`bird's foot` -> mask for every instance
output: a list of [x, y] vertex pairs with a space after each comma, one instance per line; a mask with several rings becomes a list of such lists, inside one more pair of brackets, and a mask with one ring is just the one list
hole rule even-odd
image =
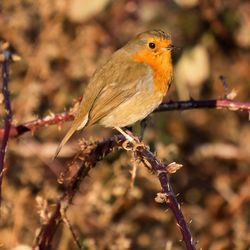
[[150, 115], [149, 115], [146, 117], [142, 120], [141, 119], [140, 126], [141, 129], [140, 134], [140, 140], [143, 140], [145, 129], [146, 131], [147, 126], [152, 124], [152, 119]]
[[[115, 127], [115, 129], [119, 131], [126, 139], [126, 140], [122, 145], [124, 149], [128, 150], [132, 150], [134, 151], [138, 149], [136, 148], [142, 147], [148, 149], [150, 148], [140, 140], [138, 137], [134, 137], [132, 133], [130, 131], [126, 131], [126, 132], [122, 129], [118, 127]], [[131, 145], [132, 143], [132, 147]]]
[[136, 139], [132, 136], [128, 134], [128, 131], [127, 133], [122, 129], [119, 127], [115, 127], [115, 129], [121, 133], [126, 139], [128, 141], [132, 143], [136, 141]]

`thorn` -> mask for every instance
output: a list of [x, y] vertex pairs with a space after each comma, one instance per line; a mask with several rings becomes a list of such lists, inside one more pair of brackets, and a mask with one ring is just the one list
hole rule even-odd
[[167, 198], [165, 193], [159, 193], [161, 192], [157, 193], [156, 197], [155, 198], [155, 202], [160, 203], [164, 203], [166, 201], [166, 197]]
[[55, 113], [50, 110], [48, 111], [49, 115], [49, 116], [53, 117], [51, 118], [55, 117]]
[[59, 132], [60, 131], [62, 130], [62, 124], [60, 123], [59, 122], [57, 126]]
[[168, 172], [168, 173], [172, 174], [177, 172], [179, 169], [183, 167], [183, 165], [182, 164], [178, 164], [175, 162], [171, 162], [173, 163], [168, 164], [166, 168]]
[[220, 75], [219, 78], [223, 84], [224, 90], [224, 96], [227, 100], [227, 96], [229, 92], [228, 87], [228, 83], [226, 79], [223, 75]]
[[13, 62], [16, 62], [21, 60], [21, 57], [20, 56], [16, 54], [12, 54], [11, 58]]
[[[181, 228], [181, 226], [177, 223], [176, 222], [177, 227]], [[182, 241], [181, 239], [180, 241]]]
[[237, 91], [234, 89], [233, 89], [227, 94], [226, 99], [233, 100], [234, 100], [237, 95]]

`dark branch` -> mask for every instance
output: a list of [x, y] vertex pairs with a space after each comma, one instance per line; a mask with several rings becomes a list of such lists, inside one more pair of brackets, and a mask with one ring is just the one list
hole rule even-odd
[[130, 144], [131, 146], [131, 150], [133, 150], [140, 160], [148, 167], [148, 164], [145, 162], [148, 162], [150, 166], [153, 173], [158, 177], [162, 190], [165, 202], [173, 213], [175, 217], [183, 237], [183, 241], [184, 241], [186, 245], [186, 249], [190, 250], [194, 250], [195, 248], [195, 244], [192, 237], [189, 227], [181, 211], [180, 206], [178, 202], [170, 184], [168, 180], [167, 173], [167, 167], [163, 164], [155, 157], [153, 153], [148, 150], [145, 146], [134, 146]]
[[[215, 100], [200, 100], [178, 101], [174, 102], [172, 101], [163, 103], [153, 112], [158, 112], [178, 110], [199, 109], [203, 108], [216, 109], [225, 109], [235, 111], [241, 111], [250, 112], [250, 102], [243, 102], [235, 101], [227, 99], [217, 99], [219, 100], [213, 99]], [[67, 111], [58, 114], [54, 114], [41, 118], [22, 124], [16, 126], [12, 126], [10, 132], [10, 136], [13, 137], [19, 136], [27, 132], [31, 131], [35, 131], [36, 129], [50, 125], [57, 125], [64, 122], [74, 120], [74, 115], [72, 111]], [[4, 132], [3, 127], [0, 131], [0, 139], [3, 138]]]
[[9, 61], [11, 57], [11, 54], [7, 49], [2, 51], [3, 56], [2, 67], [2, 92], [4, 99], [4, 106], [6, 114], [4, 121], [4, 127], [2, 130], [2, 138], [1, 136], [2, 141], [0, 151], [0, 205], [1, 207], [2, 193], [2, 182], [5, 169], [4, 167], [5, 155], [9, 137], [10, 132], [11, 128], [12, 115], [10, 97], [8, 86], [9, 84], [8, 67]]
[[225, 109], [235, 111], [241, 111], [250, 112], [250, 102], [242, 102], [226, 99], [214, 99], [212, 100], [197, 100], [179, 101], [175, 102], [171, 101], [171, 102], [162, 103], [154, 112], [159, 112], [175, 110], [179, 110], [198, 109], [202, 108], [217, 109]]

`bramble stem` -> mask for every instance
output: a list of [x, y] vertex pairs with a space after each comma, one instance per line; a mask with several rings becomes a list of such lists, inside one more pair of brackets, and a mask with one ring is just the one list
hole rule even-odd
[[8, 88], [9, 82], [8, 67], [9, 61], [11, 54], [8, 50], [4, 50], [6, 51], [3, 51], [4, 59], [2, 62], [2, 92], [4, 99], [4, 106], [6, 114], [4, 121], [4, 125], [3, 132], [2, 141], [0, 149], [0, 206], [1, 208], [2, 192], [2, 182], [5, 169], [4, 164], [5, 159], [5, 155], [7, 147], [9, 137], [11, 128], [12, 116], [11, 106], [9, 90]]
[[[161, 104], [154, 112], [158, 112], [178, 110], [201, 109], [201, 108], [218, 109], [225, 109], [233, 111], [239, 111], [250, 112], [250, 102], [242, 102], [226, 99], [215, 99], [211, 100], [199, 100], [177, 101], [173, 102], [173, 101], [166, 102]], [[14, 137], [19, 136], [27, 132], [31, 131], [35, 131], [36, 129], [50, 125], [57, 125], [64, 122], [73, 120], [75, 115], [70, 111], [60, 113], [46, 116], [47, 117], [37, 119], [26, 123], [11, 127], [10, 133], [10, 137]], [[4, 134], [4, 129], [0, 127], [0, 139], [2, 139]]]

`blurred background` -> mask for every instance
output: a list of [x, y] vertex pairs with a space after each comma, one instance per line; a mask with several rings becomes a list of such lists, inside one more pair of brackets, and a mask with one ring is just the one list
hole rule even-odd
[[[150, 29], [159, 28], [172, 34], [175, 45], [181, 48], [174, 54], [175, 72], [174, 82], [166, 100], [211, 99], [224, 98], [224, 87], [218, 76], [225, 75], [232, 96], [236, 94], [236, 100], [250, 101], [250, 2], [242, 0], [210, 0], [206, 1], [190, 0], [70, 0], [35, 0], [1, 0], [0, 5], [0, 39], [11, 43], [11, 49], [21, 56], [22, 60], [11, 65], [10, 74], [11, 80], [10, 84], [13, 113], [13, 123], [18, 124], [59, 112], [71, 107], [82, 94], [87, 83], [97, 66], [105, 62], [113, 52], [138, 33]], [[175, 161], [185, 166], [169, 179], [173, 186], [197, 244], [197, 249], [209, 249], [213, 250], [230, 249], [244, 250], [250, 248], [250, 136], [249, 115], [238, 111], [198, 109], [200, 110], [176, 111], [153, 114], [151, 124], [145, 134], [145, 142], [151, 145], [158, 158], [168, 163]], [[132, 161], [131, 155], [126, 152], [114, 152], [90, 172], [90, 176], [84, 181], [67, 214], [72, 225], [82, 244], [88, 249], [110, 249], [114, 250], [133, 249], [185, 249], [179, 230], [171, 212], [162, 205], [154, 202], [154, 197], [160, 189], [157, 179], [142, 166], [138, 166], [134, 188], [130, 189]], [[79, 139], [83, 137], [87, 140], [94, 141], [109, 137], [114, 131], [98, 127], [94, 127], [74, 136], [62, 151], [57, 161], [53, 162], [51, 159], [59, 142], [69, 127], [68, 122], [57, 126], [46, 127], [10, 140], [6, 162], [8, 170], [4, 179], [0, 228], [0, 249], [30, 249], [37, 230], [45, 218], [42, 213], [45, 209], [52, 211], [55, 203], [62, 192], [63, 188], [57, 181], [59, 173], [65, 169], [74, 155], [79, 149]], [[53, 241], [53, 249], [76, 249], [68, 228], [62, 224]], [[1, 104], [1, 127], [3, 123], [4, 110]], [[137, 123], [134, 127], [137, 134], [140, 128]]]

